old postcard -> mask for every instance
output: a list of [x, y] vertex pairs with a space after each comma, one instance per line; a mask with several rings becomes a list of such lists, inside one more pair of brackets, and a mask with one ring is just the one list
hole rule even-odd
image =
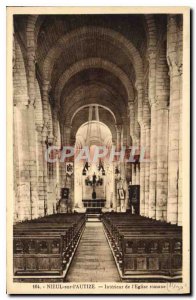
[[33, 7], [7, 7], [7, 14], [7, 293], [13, 294], [190, 294], [190, 219], [189, 167], [190, 139], [190, 61], [190, 9], [184, 7]]

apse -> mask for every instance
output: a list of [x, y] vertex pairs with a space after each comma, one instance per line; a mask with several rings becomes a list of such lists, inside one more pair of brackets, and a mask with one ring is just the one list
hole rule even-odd
[[84, 212], [88, 209], [94, 209], [101, 208], [102, 210], [109, 211], [112, 207], [113, 203], [114, 191], [114, 168], [113, 164], [108, 162], [107, 156], [100, 158], [95, 159], [95, 154], [98, 149], [106, 148], [107, 149], [111, 148], [112, 144], [112, 135], [110, 130], [107, 125], [99, 121], [94, 120], [84, 123], [78, 130], [76, 136], [76, 142], [75, 146], [77, 152], [81, 151], [85, 147], [87, 147], [89, 154], [89, 159], [83, 159], [75, 162], [74, 183], [74, 190], [75, 188], [74, 197], [75, 202], [74, 205], [74, 211]]

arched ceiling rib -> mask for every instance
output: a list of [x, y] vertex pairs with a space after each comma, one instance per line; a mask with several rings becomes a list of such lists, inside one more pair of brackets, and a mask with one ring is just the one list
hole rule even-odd
[[[50, 99], [52, 99], [52, 106], [58, 107], [61, 114], [62, 119], [72, 113], [72, 106], [76, 108], [93, 101], [100, 103], [107, 104], [117, 115], [119, 121], [126, 118], [126, 108], [128, 101], [135, 101], [135, 86], [137, 88], [143, 84], [143, 62], [142, 57], [147, 45], [147, 38], [144, 15], [106, 15], [108, 16], [100, 15], [95, 16], [89, 15], [80, 15], [65, 16], [59, 15], [57, 16], [39, 16], [35, 28], [35, 36], [37, 40], [36, 60], [43, 79], [46, 83], [49, 82]], [[93, 89], [86, 88], [93, 84], [99, 86], [95, 91], [93, 96]], [[81, 95], [77, 95], [77, 89]]]
[[[80, 58], [85, 59], [84, 55], [87, 57], [94, 57], [94, 55], [98, 55], [98, 57], [101, 57], [99, 51], [100, 53], [101, 46], [99, 45], [104, 45], [104, 42], [108, 43], [113, 44], [114, 48], [110, 50], [110, 46], [107, 44], [108, 46], [104, 48], [107, 51], [104, 51], [105, 59], [112, 60], [114, 59], [117, 66], [118, 64], [122, 67], [127, 65], [131, 62], [133, 65], [133, 69], [131, 66], [130, 70], [134, 70], [136, 77], [135, 75], [137, 81], [142, 81], [143, 71], [143, 65], [141, 57], [138, 51], [131, 42], [127, 40], [124, 36], [113, 30], [107, 28], [95, 27], [84, 27], [76, 30], [67, 34], [59, 39], [48, 52], [45, 57], [41, 64], [42, 75], [46, 80], [50, 80], [52, 72], [55, 64], [60, 57], [62, 53], [66, 52], [66, 59], [69, 54], [66, 50], [66, 48], [73, 44], [72, 50], [70, 52], [71, 57], [73, 58], [75, 49], [76, 55], [76, 61], [80, 59]], [[88, 46], [88, 42], [80, 43], [77, 47], [77, 43], [80, 39], [84, 40], [85, 38], [89, 39], [92, 34], [91, 40], [94, 42], [92, 48]], [[96, 42], [97, 34], [101, 40], [101, 42]], [[115, 48], [117, 48], [119, 56], [116, 56]], [[95, 49], [97, 49], [97, 53], [93, 54]], [[123, 62], [118, 62], [118, 60], [123, 60]], [[123, 59], [125, 54], [128, 56]], [[84, 50], [83, 47], [87, 47]], [[66, 65], [66, 62], [62, 63]]]
[[126, 90], [128, 97], [130, 101], [133, 94], [132, 91], [132, 85], [129, 79], [123, 71], [114, 64], [108, 61], [104, 60], [100, 58], [89, 58], [78, 62], [73, 65], [63, 73], [63, 74], [59, 79], [55, 89], [55, 95], [54, 93], [55, 101], [57, 101], [57, 106], [60, 100], [61, 94], [61, 93], [65, 85], [69, 80], [71, 78], [76, 74], [81, 71], [84, 70], [91, 68], [101, 68], [108, 71], [120, 80], [123, 84]]
[[[78, 130], [83, 124], [87, 122], [89, 113], [89, 108], [87, 107], [78, 112], [78, 114], [73, 118], [72, 125], [71, 138], [74, 139]], [[100, 122], [104, 123], [110, 130], [112, 134], [113, 139], [116, 139], [116, 131], [115, 122], [111, 113], [103, 108], [99, 108], [99, 116]], [[94, 118], [93, 120], [95, 120]]]
[[122, 103], [118, 97], [118, 94], [114, 95], [110, 89], [109, 91], [107, 85], [97, 84], [98, 83], [94, 83], [92, 84], [86, 85], [82, 85], [80, 86], [71, 93], [61, 106], [65, 110], [61, 110], [61, 114], [62, 118], [66, 115], [68, 119], [70, 119], [73, 113], [80, 107], [86, 105], [90, 105], [94, 103], [98, 103], [107, 107], [112, 111], [115, 116], [117, 123], [121, 123], [122, 122], [121, 115], [125, 114], [126, 112], [126, 105]]
[[[84, 87], [84, 91], [80, 91], [83, 93], [86, 92], [87, 87], [92, 85], [97, 86], [99, 86], [101, 90], [104, 89], [108, 91], [114, 98], [117, 97], [124, 103], [127, 103], [127, 93], [125, 88], [121, 81], [110, 72], [106, 70], [97, 68], [90, 68], [81, 71], [76, 74], [65, 84], [61, 94], [61, 101], [63, 105], [64, 103], [64, 99], [67, 98], [72, 97], [72, 94], [78, 89], [82, 86]], [[132, 98], [134, 101], [134, 91], [132, 87]]]
[[54, 16], [50, 15], [46, 16], [43, 15], [38, 17], [36, 29], [36, 38], [38, 35], [38, 46], [39, 50], [37, 54], [39, 60], [42, 60], [46, 55], [46, 54], [53, 44], [55, 44], [59, 38], [69, 32], [85, 26], [103, 27], [114, 30], [125, 37], [127, 39], [132, 41], [134, 45], [139, 51], [142, 57], [144, 53], [146, 46], [145, 20], [144, 15], [138, 15], [133, 15], [62, 15]]

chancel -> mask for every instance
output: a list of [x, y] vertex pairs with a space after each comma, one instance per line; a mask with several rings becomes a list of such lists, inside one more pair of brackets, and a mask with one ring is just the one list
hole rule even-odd
[[[182, 87], [183, 19], [181, 14], [117, 14], [97, 15], [14, 15], [13, 57], [14, 177], [14, 255], [13, 272], [15, 281], [34, 282], [141, 282], [182, 282], [182, 130], [181, 126], [182, 114]], [[47, 154], [53, 146], [57, 154], [49, 160]], [[66, 150], [61, 158], [58, 152]]]

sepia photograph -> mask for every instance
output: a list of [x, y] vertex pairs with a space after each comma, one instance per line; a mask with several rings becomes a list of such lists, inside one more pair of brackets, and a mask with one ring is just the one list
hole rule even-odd
[[9, 152], [7, 156], [7, 258], [7, 294], [185, 294], [190, 293], [190, 168], [189, 164], [190, 104], [190, 39], [190, 9], [186, 7], [93, 7], [7, 7], [7, 142]]

